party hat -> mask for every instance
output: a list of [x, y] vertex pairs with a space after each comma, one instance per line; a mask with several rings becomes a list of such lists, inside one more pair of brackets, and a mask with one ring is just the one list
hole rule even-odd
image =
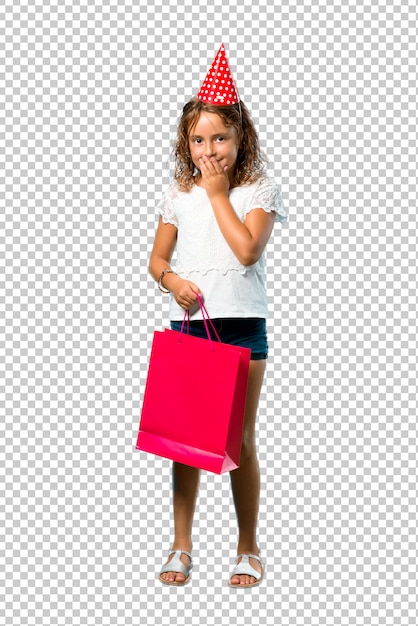
[[240, 99], [229, 65], [226, 55], [224, 44], [222, 44], [203, 83], [197, 96], [198, 99], [209, 104], [221, 106], [226, 106], [239, 103]]

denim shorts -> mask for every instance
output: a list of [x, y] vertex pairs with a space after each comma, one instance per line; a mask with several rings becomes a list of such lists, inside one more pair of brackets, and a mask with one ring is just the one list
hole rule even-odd
[[[268, 347], [266, 327], [266, 320], [262, 318], [216, 318], [211, 320], [222, 342], [251, 349], [251, 360], [263, 360], [267, 358], [268, 354]], [[203, 320], [192, 320], [190, 323], [190, 334], [197, 337], [208, 338]], [[171, 329], [177, 331], [181, 331], [182, 322], [178, 321], [170, 321]], [[212, 339], [216, 339], [212, 329], [210, 329]], [[184, 332], [187, 332], [187, 322], [184, 327]]]

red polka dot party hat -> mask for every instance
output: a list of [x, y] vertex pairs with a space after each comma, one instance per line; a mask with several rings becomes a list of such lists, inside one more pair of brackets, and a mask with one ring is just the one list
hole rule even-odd
[[240, 99], [229, 65], [226, 55], [224, 44], [222, 44], [196, 97], [203, 102], [214, 105], [223, 106], [227, 106], [239, 103]]

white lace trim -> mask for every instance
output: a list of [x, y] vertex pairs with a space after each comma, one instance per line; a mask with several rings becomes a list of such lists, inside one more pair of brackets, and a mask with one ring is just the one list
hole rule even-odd
[[275, 221], [278, 222], [285, 223], [288, 219], [288, 213], [283, 203], [279, 186], [275, 180], [264, 175], [256, 184], [258, 187], [251, 201], [251, 206], [246, 213], [247, 213], [256, 208], [260, 208], [268, 212], [275, 212]]
[[177, 270], [178, 274], [183, 277], [188, 278], [193, 274], [197, 273], [204, 276], [212, 272], [218, 272], [224, 276], [225, 276], [232, 272], [238, 272], [242, 275], [246, 275], [250, 271], [252, 266], [248, 267], [240, 265], [239, 267], [231, 267], [220, 269], [217, 267], [211, 267], [203, 269]]

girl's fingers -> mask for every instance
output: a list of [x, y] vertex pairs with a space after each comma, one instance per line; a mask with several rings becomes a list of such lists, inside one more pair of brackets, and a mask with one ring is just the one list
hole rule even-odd
[[212, 158], [213, 159], [208, 159], [203, 157], [199, 159], [200, 163], [206, 168], [210, 170], [212, 170], [223, 171], [219, 163], [216, 159]]
[[193, 283], [189, 283], [190, 292], [188, 293], [183, 294], [182, 300], [182, 304], [183, 308], [187, 309], [191, 307], [196, 303], [197, 299], [197, 294], [201, 295], [199, 288]]

